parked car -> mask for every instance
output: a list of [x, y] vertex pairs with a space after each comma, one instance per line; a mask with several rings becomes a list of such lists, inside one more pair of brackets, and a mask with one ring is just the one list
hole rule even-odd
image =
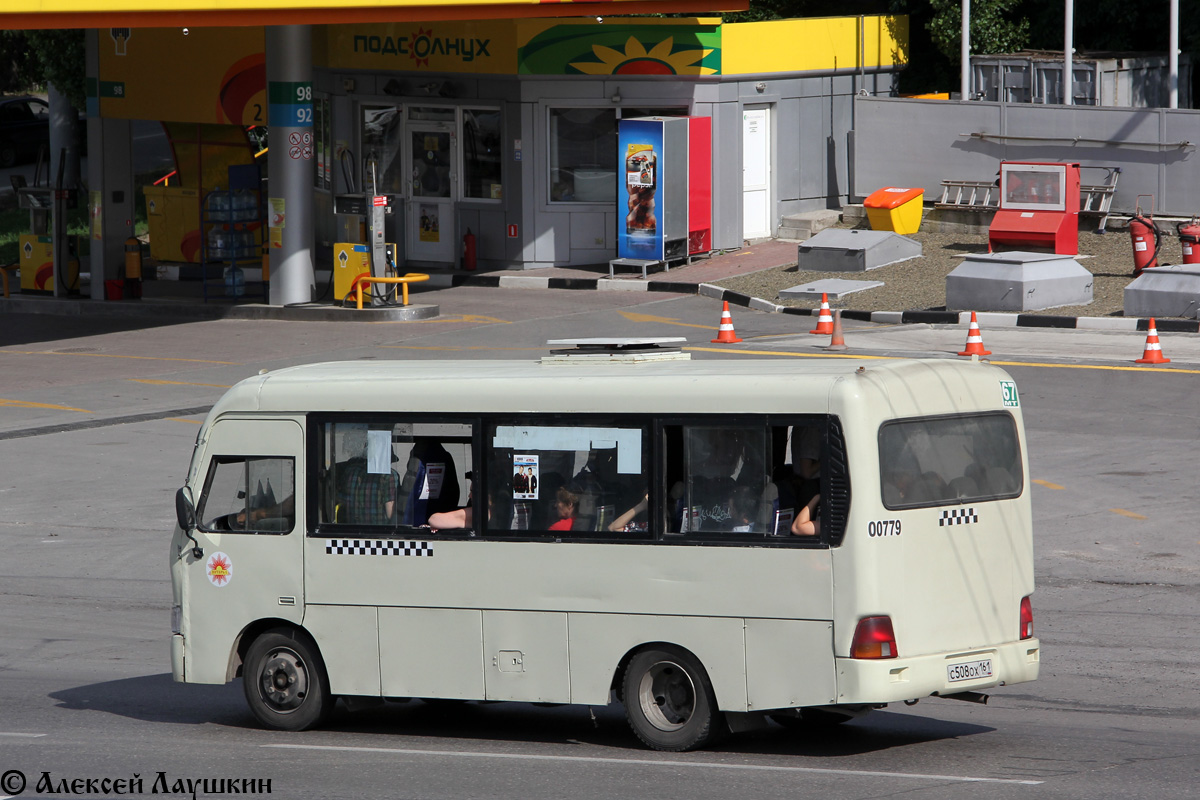
[[49, 105], [39, 98], [25, 96], [0, 99], [0, 168], [12, 167], [23, 159], [29, 160], [36, 156], [39, 146], [49, 142]]

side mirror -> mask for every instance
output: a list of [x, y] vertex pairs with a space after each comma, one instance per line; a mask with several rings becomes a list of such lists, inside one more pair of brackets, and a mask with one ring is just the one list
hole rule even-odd
[[189, 487], [183, 486], [177, 492], [175, 501], [178, 525], [185, 533], [192, 531], [196, 524], [195, 511]]
[[178, 490], [176, 496], [176, 504], [177, 520], [180, 527], [193, 544], [192, 555], [198, 560], [203, 557], [203, 551], [191, 532], [196, 525], [196, 521], [194, 504], [189, 487], [185, 485]]

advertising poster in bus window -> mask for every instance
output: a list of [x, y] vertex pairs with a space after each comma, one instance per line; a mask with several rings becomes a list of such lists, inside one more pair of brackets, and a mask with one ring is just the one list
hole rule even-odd
[[513, 498], [520, 500], [538, 500], [539, 468], [539, 456], [532, 454], [525, 455], [519, 454], [514, 454], [513, 459], [514, 466], [513, 477]]
[[618, 150], [621, 161], [619, 167], [623, 189], [618, 191], [618, 257], [648, 260], [661, 260], [663, 253], [663, 232], [658, 222], [661, 217], [659, 159], [663, 150], [663, 126], [661, 121], [632, 119], [620, 121]]
[[440, 499], [441, 492], [444, 481], [446, 467], [445, 463], [439, 462], [426, 463], [424, 479], [419, 494], [419, 499], [426, 500], [435, 500]]

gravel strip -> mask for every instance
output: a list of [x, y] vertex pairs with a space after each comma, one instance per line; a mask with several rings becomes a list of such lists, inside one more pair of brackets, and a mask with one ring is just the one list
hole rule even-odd
[[[831, 307], [867, 311], [945, 310], [945, 279], [967, 253], [987, 253], [987, 234], [917, 232], [908, 237], [922, 244], [922, 257], [859, 273], [798, 271], [796, 263], [715, 282], [720, 287], [788, 306], [811, 309], [820, 305], [820, 299], [781, 300], [778, 296], [780, 290], [822, 279], [833, 278], [885, 282], [882, 286], [844, 296], [840, 301], [830, 301]], [[1092, 304], [1039, 310], [1034, 313], [1078, 317], [1123, 317], [1123, 290], [1132, 281], [1133, 252], [1127, 219], [1109, 217], [1107, 234], [1098, 234], [1091, 230], [1080, 230], [1078, 262], [1094, 276]], [[1159, 258], [1159, 264], [1177, 264], [1182, 262], [1181, 244], [1171, 223], [1159, 222], [1164, 233]]]

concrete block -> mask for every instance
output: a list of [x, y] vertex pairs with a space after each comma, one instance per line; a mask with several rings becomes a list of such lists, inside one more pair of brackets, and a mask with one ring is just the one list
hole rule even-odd
[[827, 295], [830, 299], [837, 300], [848, 294], [884, 285], [883, 281], [868, 281], [841, 279], [823, 279], [784, 289], [779, 291], [779, 296], [784, 299], [809, 299], [818, 298], [823, 294]]
[[1070, 256], [1022, 251], [988, 254], [970, 254], [946, 277], [946, 294], [947, 310], [960, 310], [1023, 312], [1072, 305], [1089, 305], [1093, 298], [1093, 276]]
[[1200, 265], [1181, 265], [1161, 266], [1146, 270], [1137, 278], [1127, 285], [1124, 291], [1124, 314], [1128, 317], [1174, 317], [1197, 318], [1200, 307]]
[[863, 271], [880, 267], [921, 256], [923, 250], [919, 242], [892, 232], [863, 230], [831, 229], [822, 232], [798, 246], [798, 269], [804, 271], [823, 271], [840, 272]]

